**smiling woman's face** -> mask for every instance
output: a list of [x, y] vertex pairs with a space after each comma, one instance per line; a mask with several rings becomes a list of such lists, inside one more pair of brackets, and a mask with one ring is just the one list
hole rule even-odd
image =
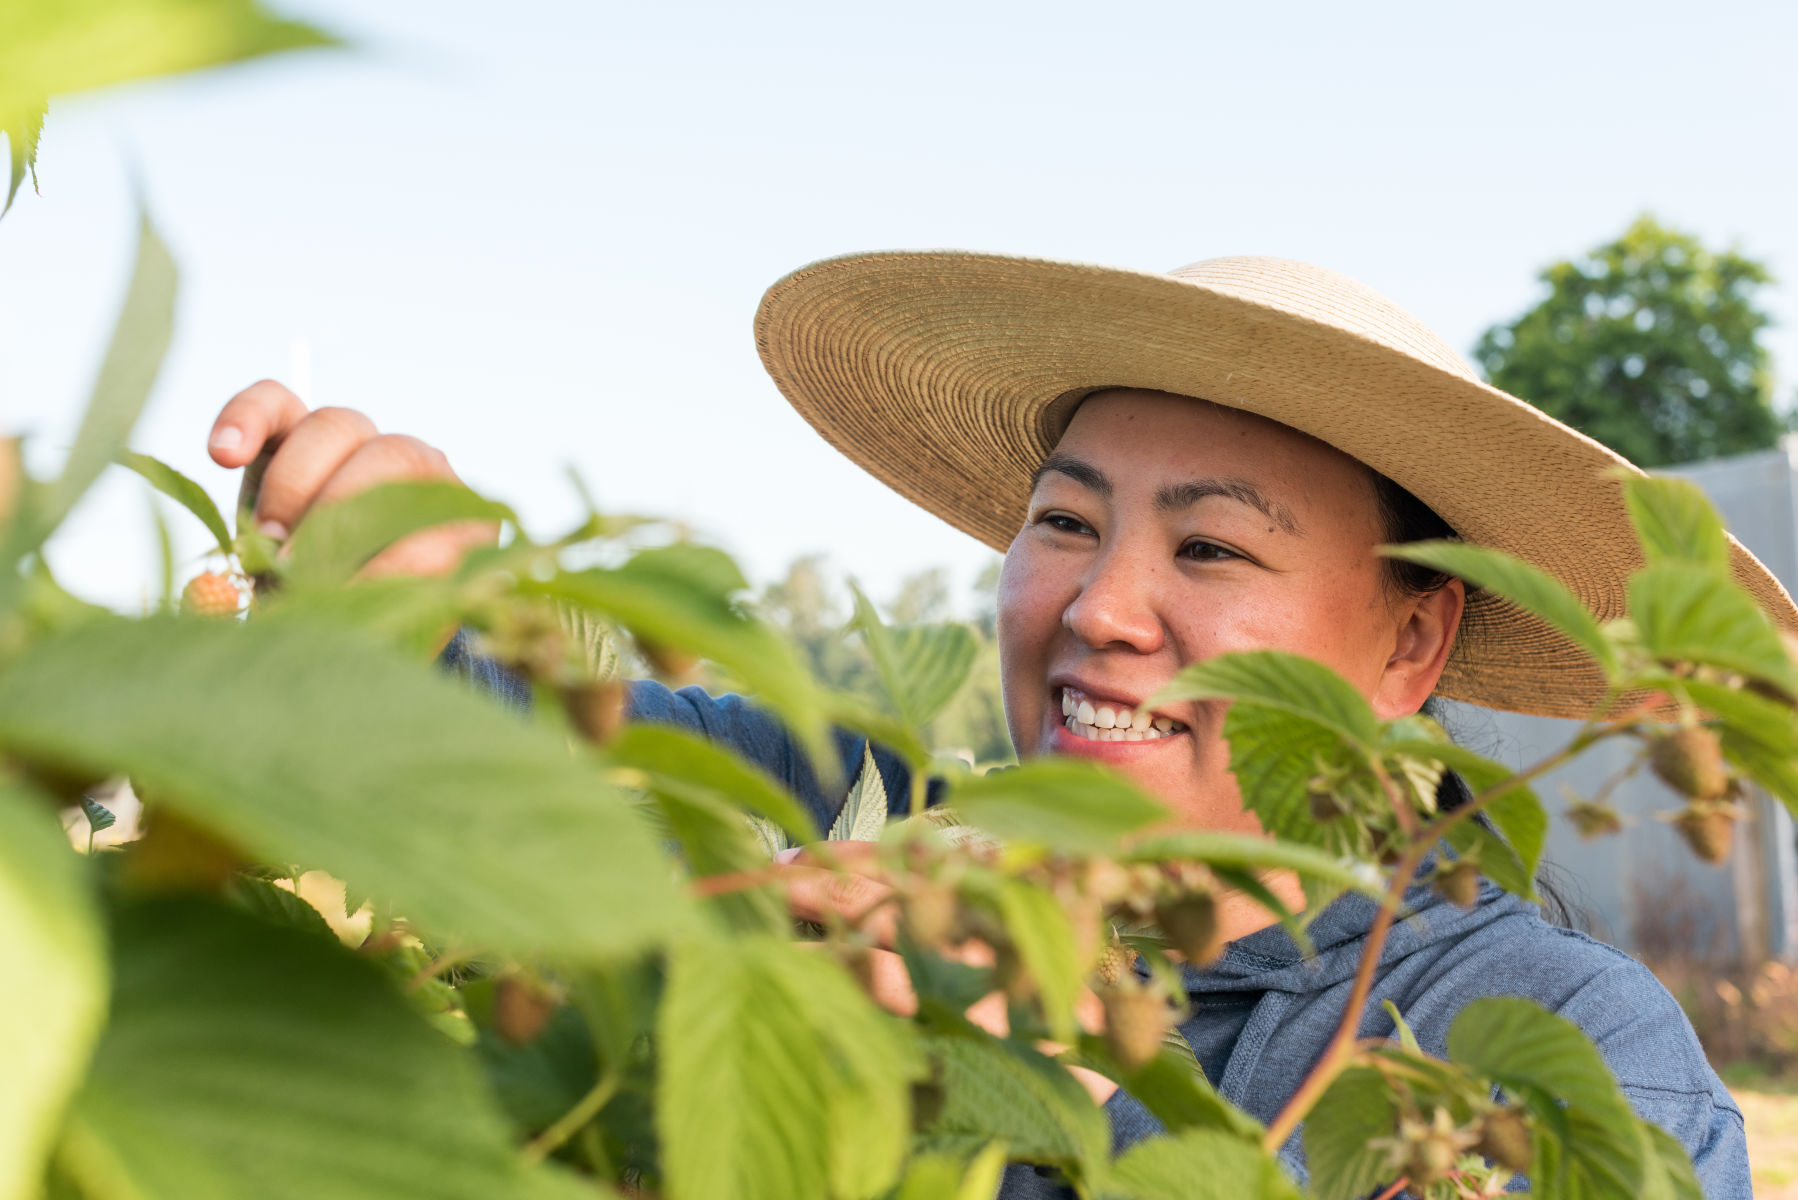
[[1347, 456], [1288, 427], [1237, 410], [1156, 392], [1113, 389], [1084, 401], [1039, 475], [1025, 524], [1007, 552], [999, 590], [999, 629], [1009, 731], [1020, 754], [1078, 753], [1108, 761], [1168, 804], [1182, 826], [1253, 831], [1257, 822], [1243, 811], [1222, 736], [1223, 704], [1178, 703], [1149, 714], [1139, 704], [1186, 666], [1228, 651], [1276, 647], [1329, 664], [1368, 696], [1383, 719], [1415, 711], [1430, 694], [1445, 662], [1462, 602], [1459, 582], [1420, 598], [1391, 590], [1374, 547], [1386, 540], [1371, 471]]

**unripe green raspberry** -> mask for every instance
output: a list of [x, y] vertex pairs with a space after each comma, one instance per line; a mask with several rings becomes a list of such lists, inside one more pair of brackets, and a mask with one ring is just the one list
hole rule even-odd
[[1132, 980], [1115, 989], [1107, 989], [1100, 994], [1105, 1014], [1105, 1036], [1108, 1047], [1120, 1064], [1129, 1071], [1144, 1067], [1158, 1055], [1170, 1023], [1171, 1010], [1163, 996], [1156, 990], [1137, 984]]
[[1674, 826], [1697, 856], [1710, 864], [1718, 864], [1726, 860], [1732, 847], [1736, 821], [1741, 815], [1734, 804], [1716, 801], [1695, 801], [1673, 819]]
[[1716, 731], [1703, 726], [1681, 726], [1670, 731], [1653, 742], [1649, 761], [1655, 773], [1678, 793], [1694, 800], [1714, 800], [1723, 796], [1729, 785], [1729, 776]]
[[1213, 897], [1203, 891], [1162, 900], [1156, 907], [1155, 918], [1169, 944], [1190, 964], [1201, 967], [1216, 958], [1222, 951], [1223, 940]]
[[1438, 865], [1434, 881], [1437, 889], [1450, 901], [1463, 908], [1472, 908], [1477, 901], [1480, 874], [1475, 864], [1466, 859], [1460, 859]]
[[182, 612], [209, 617], [233, 617], [241, 609], [242, 595], [236, 584], [229, 576], [214, 572], [205, 572], [188, 581], [181, 595]]
[[1524, 1172], [1531, 1168], [1533, 1155], [1533, 1136], [1526, 1116], [1519, 1108], [1498, 1108], [1486, 1116], [1481, 1127], [1480, 1139], [1473, 1148], [1490, 1161], [1511, 1171]]

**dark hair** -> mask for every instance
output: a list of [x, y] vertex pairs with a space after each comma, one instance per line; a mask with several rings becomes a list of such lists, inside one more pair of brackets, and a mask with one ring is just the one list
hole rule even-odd
[[[1373, 471], [1373, 485], [1384, 537], [1388, 543], [1395, 543], [1458, 538], [1456, 531], [1432, 509], [1407, 490], [1386, 476]], [[1419, 564], [1388, 558], [1384, 562], [1388, 585], [1401, 595], [1412, 597], [1426, 595], [1441, 588], [1450, 579], [1447, 574]]]
[[[1386, 476], [1373, 473], [1376, 500], [1384, 538], [1392, 544], [1459, 537], [1452, 527], [1426, 504]], [[1442, 587], [1450, 578], [1447, 574], [1422, 565], [1389, 558], [1384, 560], [1388, 585], [1401, 596], [1424, 596]], [[1537, 871], [1536, 886], [1544, 919], [1557, 926], [1574, 928], [1573, 909], [1566, 896], [1564, 882], [1552, 877], [1552, 867], [1544, 862]], [[1440, 811], [1455, 809], [1472, 798], [1472, 792], [1459, 774], [1446, 771], [1438, 788], [1437, 801]], [[1434, 697], [1425, 703], [1423, 713], [1439, 721], [1447, 715]], [[1492, 826], [1482, 814], [1477, 819], [1491, 831]]]

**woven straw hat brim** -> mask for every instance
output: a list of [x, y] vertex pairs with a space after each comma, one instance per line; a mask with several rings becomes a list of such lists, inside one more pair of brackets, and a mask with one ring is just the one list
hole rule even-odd
[[[995, 549], [1004, 551], [1023, 523], [1032, 473], [1054, 446], [1079, 400], [1097, 388], [1133, 387], [1194, 396], [1268, 417], [1330, 444], [1399, 483], [1434, 509], [1469, 542], [1508, 551], [1562, 580], [1601, 621], [1624, 614], [1627, 575], [1642, 565], [1614, 471], [1636, 469], [1600, 444], [1482, 381], [1428, 329], [1375, 292], [1321, 269], [1274, 259], [1219, 259], [1164, 275], [1053, 261], [959, 252], [894, 252], [826, 259], [789, 275], [768, 290], [756, 318], [760, 357], [785, 397], [827, 441], [897, 492]], [[1445, 696], [1503, 710], [1563, 717], [1586, 717], [1605, 694], [1600, 672], [1568, 641], [1535, 617], [1487, 594], [1470, 605], [1438, 691]], [[1735, 575], [1784, 629], [1798, 630], [1798, 613], [1781, 584], [1732, 538]]]

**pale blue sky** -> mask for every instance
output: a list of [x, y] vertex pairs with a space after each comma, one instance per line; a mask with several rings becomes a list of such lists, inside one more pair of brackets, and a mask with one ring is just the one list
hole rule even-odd
[[[313, 401], [364, 408], [383, 426], [440, 444], [470, 482], [516, 504], [538, 532], [553, 532], [576, 511], [559, 468], [577, 463], [606, 507], [680, 515], [740, 554], [758, 579], [817, 549], [882, 593], [904, 572], [942, 563], [968, 579], [991, 553], [861, 476], [792, 415], [758, 366], [749, 325], [760, 291], [785, 272], [820, 256], [885, 247], [966, 247], [1158, 269], [1227, 253], [1306, 258], [1377, 286], [1465, 350], [1485, 325], [1532, 302], [1538, 266], [1612, 237], [1641, 210], [1768, 260], [1790, 282], [1771, 291], [1782, 403], [1798, 377], [1798, 165], [1791, 66], [1798, 53], [1798, 6], [1781, 3], [1241, 4], [591, 4], [325, 0], [281, 5], [350, 37], [357, 47], [57, 103], [44, 133], [41, 197], [26, 194], [0, 226], [0, 426], [35, 430], [40, 465], [66, 442], [122, 287], [131, 233], [129, 161], [185, 271], [176, 344], [137, 442], [229, 498], [236, 485], [203, 457], [205, 427], [222, 401], [255, 378], [289, 376], [296, 338], [310, 345]], [[53, 550], [53, 562], [84, 595], [132, 606], [154, 576], [142, 490], [123, 478], [101, 488]]]

